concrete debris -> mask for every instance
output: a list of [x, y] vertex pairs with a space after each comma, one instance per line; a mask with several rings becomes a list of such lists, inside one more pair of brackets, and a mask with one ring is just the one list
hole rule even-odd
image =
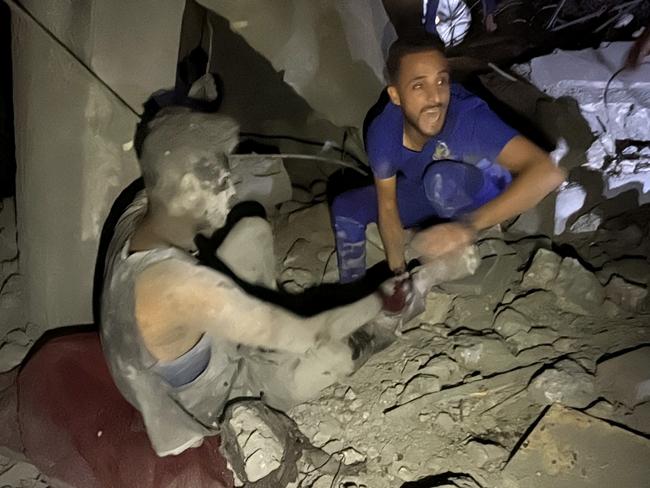
[[534, 402], [543, 405], [548, 405], [556, 403], [571, 407], [582, 408], [586, 407], [596, 399], [596, 390], [593, 376], [587, 373], [582, 366], [571, 360], [563, 360], [556, 363], [550, 368], [546, 369], [536, 376], [528, 387], [528, 394]]
[[584, 488], [596, 486], [615, 486], [621, 488], [638, 488], [646, 485], [650, 476], [650, 441], [579, 412], [555, 404], [549, 409], [530, 434], [525, 439], [504, 470], [504, 486], [526, 488]]
[[483, 296], [477, 296], [465, 297], [459, 296], [454, 300], [453, 305], [454, 314], [447, 319], [446, 324], [453, 329], [459, 329], [464, 328], [479, 331], [487, 329], [492, 326], [493, 314], [493, 309], [490, 299]]
[[485, 338], [478, 343], [471, 346], [459, 346], [454, 349], [454, 359], [464, 368], [469, 371], [479, 371], [484, 375], [489, 375], [497, 372], [501, 372], [512, 368], [514, 357], [510, 352], [504, 342], [498, 339], [493, 339]]
[[557, 297], [557, 303], [560, 308], [568, 312], [585, 315], [597, 314], [605, 299], [605, 291], [595, 275], [587, 270], [575, 258], [564, 258], [561, 263], [557, 277], [554, 281], [551, 289]]
[[510, 453], [502, 447], [494, 444], [472, 441], [466, 445], [465, 452], [470, 457], [473, 464], [480, 468], [490, 467], [497, 468], [501, 467], [505, 463]]
[[10, 488], [47, 488], [52, 485], [40, 472], [35, 466], [26, 461], [22, 455], [11, 451], [5, 448], [0, 448], [0, 486]]
[[419, 318], [420, 322], [433, 325], [444, 323], [451, 309], [455, 296], [450, 294], [433, 291], [426, 295], [425, 310]]
[[631, 410], [641, 404], [650, 401], [650, 346], [645, 346], [606, 360], [598, 365], [595, 382], [599, 395], [613, 402], [621, 403]]
[[558, 275], [562, 258], [550, 250], [540, 249], [536, 253], [530, 266], [524, 275], [521, 283], [521, 287], [526, 290], [535, 289], [541, 289], [550, 290], [552, 284]]
[[521, 313], [514, 309], [510, 308], [505, 308], [499, 312], [495, 319], [493, 326], [494, 329], [502, 338], [507, 339], [521, 333], [525, 334], [531, 330], [530, 320]]
[[284, 453], [283, 447], [270, 429], [253, 409], [240, 405], [234, 408], [232, 416], [229, 421], [236, 434], [239, 447], [245, 463], [245, 469], [247, 478], [250, 482], [254, 482], [266, 476], [272, 471], [278, 468], [283, 459]]
[[[536, 87], [553, 97], [571, 97], [577, 101], [584, 118], [597, 138], [587, 152], [587, 163], [583, 166], [603, 177], [597, 188], [585, 181], [575, 182], [580, 186], [584, 183], [582, 200], [574, 198], [558, 198], [556, 210], [556, 234], [564, 231], [568, 216], [583, 209], [584, 197], [590, 194], [592, 203], [603, 197], [610, 198], [632, 188], [637, 189], [636, 200], [632, 205], [642, 204], [650, 200], [650, 156], [645, 150], [650, 140], [650, 129], [647, 123], [650, 112], [650, 67], [646, 63], [635, 70], [616, 71], [624, 65], [626, 55], [632, 44], [628, 42], [605, 43], [596, 49], [586, 49], [582, 51], [558, 51], [532, 60], [528, 70], [522, 70]], [[578, 188], [569, 186], [562, 190], [560, 194]], [[559, 221], [558, 216], [564, 216], [563, 221]]]
[[647, 288], [629, 282], [619, 276], [613, 276], [605, 287], [605, 293], [607, 298], [624, 309], [632, 312], [639, 311], [643, 305], [648, 295]]
[[[278, 205], [291, 199], [292, 195], [292, 189], [290, 180], [282, 159], [253, 154], [229, 155], [228, 160], [232, 173], [239, 201], [253, 200], [262, 204], [270, 215], [274, 214]], [[307, 202], [312, 199], [310, 193]]]

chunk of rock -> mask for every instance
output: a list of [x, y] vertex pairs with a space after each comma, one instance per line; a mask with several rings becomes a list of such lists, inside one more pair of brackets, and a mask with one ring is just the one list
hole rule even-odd
[[462, 346], [454, 348], [454, 359], [464, 368], [471, 371], [479, 371], [483, 374], [491, 374], [497, 372], [505, 371], [512, 368], [515, 358], [504, 343], [498, 339], [483, 338], [476, 344], [469, 346]]
[[492, 307], [490, 303], [490, 299], [482, 296], [463, 297], [459, 296], [453, 301], [453, 311], [449, 316], [446, 324], [453, 329], [464, 328], [478, 331], [488, 329], [492, 327], [493, 315]]
[[521, 283], [521, 287], [526, 290], [533, 289], [542, 289], [549, 290], [553, 282], [557, 277], [560, 269], [562, 258], [550, 250], [544, 249], [539, 249], [535, 255], [531, 264], [524, 275]]
[[444, 293], [431, 292], [426, 296], [425, 309], [419, 319], [422, 322], [433, 325], [444, 323], [448, 315], [455, 297], [452, 295]]
[[557, 305], [563, 310], [582, 315], [588, 315], [597, 314], [605, 299], [605, 293], [604, 289], [594, 274], [585, 269], [576, 259], [570, 258], [564, 258], [561, 263], [558, 275], [551, 287], [557, 298]]
[[494, 330], [503, 338], [507, 338], [521, 332], [528, 332], [531, 328], [530, 320], [520, 312], [511, 308], [507, 308], [498, 313], [495, 319], [493, 326]]
[[578, 364], [571, 360], [562, 360], [535, 377], [528, 386], [528, 393], [532, 400], [539, 404], [546, 405], [557, 403], [570, 407], [581, 408], [587, 407], [596, 397], [596, 391], [593, 376], [589, 374]]
[[244, 405], [235, 406], [229, 423], [236, 433], [237, 440], [245, 465], [246, 476], [250, 482], [254, 482], [266, 476], [280, 466], [284, 453], [283, 446], [266, 423], [257, 414], [255, 410]]
[[472, 459], [472, 465], [482, 468], [489, 466], [500, 466], [508, 459], [508, 452], [502, 447], [492, 444], [474, 441], [470, 441], [465, 448], [465, 453]]
[[619, 276], [613, 276], [605, 287], [605, 291], [607, 298], [624, 309], [630, 311], [640, 311], [648, 294], [647, 288], [629, 282]]

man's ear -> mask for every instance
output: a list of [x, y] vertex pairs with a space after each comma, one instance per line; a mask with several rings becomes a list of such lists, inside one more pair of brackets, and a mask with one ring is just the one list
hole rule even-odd
[[398, 106], [402, 105], [401, 104], [400, 98], [397, 89], [394, 85], [388, 85], [387, 90], [388, 94], [392, 103]]

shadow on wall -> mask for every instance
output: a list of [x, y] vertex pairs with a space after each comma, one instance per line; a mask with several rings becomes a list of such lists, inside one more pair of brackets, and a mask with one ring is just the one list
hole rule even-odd
[[[268, 29], [254, 30], [259, 22], [258, 18], [252, 18], [245, 37], [232, 29], [228, 19], [208, 10], [208, 21], [212, 26], [214, 33], [211, 46], [205, 48], [212, 53], [210, 70], [221, 75], [225, 85], [223, 111], [239, 120], [244, 131], [267, 132], [280, 130], [299, 136], [340, 138], [341, 130], [329, 120], [346, 120], [345, 125], [360, 126], [365, 114], [382, 88], [382, 83], [365, 62], [355, 61], [346, 40], [346, 31], [338, 10], [333, 7], [321, 6], [318, 15], [317, 32], [307, 29], [310, 18], [295, 28], [304, 30], [306, 34], [301, 36], [301, 32], [285, 32], [280, 25], [271, 25], [277, 32], [274, 39]], [[265, 55], [277, 58], [276, 65], [286, 65], [289, 72], [277, 71], [268, 59], [249, 44], [248, 39], [252, 44], [269, 41], [273, 44], [265, 49]], [[288, 53], [301, 37], [305, 40], [299, 54], [304, 61], [304, 69]], [[287, 28], [294, 28], [295, 23], [291, 19], [300, 17], [295, 5], [289, 3], [287, 11], [282, 16], [288, 20]], [[300, 94], [290, 85], [292, 78], [299, 87]], [[315, 110], [310, 103], [320, 105], [320, 111]], [[275, 22], [271, 17], [269, 23]]]

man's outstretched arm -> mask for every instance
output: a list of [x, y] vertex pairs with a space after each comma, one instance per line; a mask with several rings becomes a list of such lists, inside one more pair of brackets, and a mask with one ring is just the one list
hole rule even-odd
[[522, 213], [534, 207], [545, 197], [559, 186], [566, 179], [566, 171], [556, 166], [548, 154], [525, 137], [519, 135], [511, 139], [501, 151], [497, 157], [497, 162], [510, 171], [515, 177], [511, 185], [500, 195], [470, 214], [469, 221], [477, 231], [485, 229]]
[[263, 301], [246, 294], [229, 278], [208, 268], [181, 261], [167, 260], [150, 266], [139, 275], [136, 284], [136, 315], [140, 328], [163, 337], [166, 331], [175, 330], [179, 333], [185, 331], [189, 334], [206, 333], [245, 345], [302, 353], [318, 343], [344, 338], [376, 316], [381, 307], [381, 298], [376, 293], [351, 304], [331, 309], [310, 317], [302, 317], [274, 304]]
[[515, 175], [513, 182], [503, 193], [468, 215], [463, 223], [452, 223], [437, 225], [418, 234], [411, 244], [414, 249], [422, 254], [434, 257], [442, 255], [469, 244], [473, 241], [476, 233], [524, 212], [532, 208], [563, 182], [566, 177], [565, 170], [556, 166], [548, 154], [526, 138], [519, 135], [513, 138], [506, 144], [497, 157], [497, 162]]

